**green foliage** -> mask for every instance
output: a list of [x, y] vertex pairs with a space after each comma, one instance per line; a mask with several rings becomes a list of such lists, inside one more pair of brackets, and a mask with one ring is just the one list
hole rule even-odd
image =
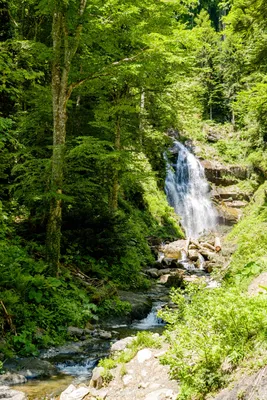
[[121, 316], [126, 315], [130, 313], [132, 309], [132, 307], [130, 303], [126, 301], [122, 301], [118, 298], [108, 298], [110, 299], [105, 299], [101, 304], [98, 309], [98, 313], [99, 315], [104, 317], [110, 315], [114, 315]]
[[[204, 399], [208, 392], [216, 390], [226, 383], [229, 372], [233, 369], [243, 360], [251, 355], [255, 356], [256, 348], [266, 348], [266, 323], [267, 299], [265, 294], [254, 297], [250, 297], [246, 294], [241, 293], [237, 288], [206, 290], [201, 287], [194, 285], [188, 287], [184, 293], [179, 290], [172, 291], [172, 299], [178, 307], [176, 311], [172, 310], [161, 312], [161, 316], [169, 323], [166, 335], [171, 344], [171, 349], [163, 358], [163, 362], [170, 364], [172, 377], [179, 380], [181, 384], [181, 391], [177, 399]], [[231, 366], [228, 370], [223, 366], [227, 364]]]
[[[66, 328], [70, 325], [83, 326], [87, 321], [91, 321], [95, 318], [96, 306], [91, 303], [88, 293], [72, 280], [70, 275], [67, 271], [59, 278], [50, 277], [45, 275], [47, 266], [43, 261], [36, 261], [29, 256], [26, 251], [19, 246], [11, 244], [3, 240], [0, 243], [0, 262], [1, 270], [0, 285], [2, 289], [0, 297], [12, 319], [13, 326], [1, 315], [3, 333], [5, 333], [16, 352], [22, 355], [36, 354], [38, 347], [44, 347], [62, 342], [66, 337]], [[18, 335], [12, 336], [12, 329], [16, 329]]]
[[243, 218], [232, 230], [227, 239], [232, 242], [236, 243], [237, 248], [232, 257], [229, 271], [227, 277], [231, 281], [235, 280], [240, 284], [247, 285], [251, 277], [258, 275], [262, 271], [266, 270], [267, 266], [266, 261], [267, 242], [266, 238], [267, 228], [266, 220], [267, 218], [266, 195], [266, 186], [264, 183], [257, 191], [254, 196], [254, 201], [249, 206], [246, 211], [246, 214]]

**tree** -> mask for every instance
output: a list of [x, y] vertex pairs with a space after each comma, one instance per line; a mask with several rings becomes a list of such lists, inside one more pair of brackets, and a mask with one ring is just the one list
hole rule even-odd
[[[55, 2], [53, 13], [52, 31], [53, 49], [52, 72], [52, 92], [53, 114], [53, 152], [51, 166], [51, 188], [53, 193], [50, 204], [50, 209], [47, 230], [47, 255], [51, 273], [57, 274], [59, 269], [61, 230], [62, 218], [62, 201], [63, 179], [64, 156], [66, 137], [67, 107], [67, 103], [72, 91], [72, 87], [69, 83], [72, 62], [79, 46], [82, 29], [82, 20], [84, 16], [87, 0], [81, 0], [71, 4], [61, 1]], [[72, 18], [72, 25], [71, 27], [68, 18], [71, 12]]]

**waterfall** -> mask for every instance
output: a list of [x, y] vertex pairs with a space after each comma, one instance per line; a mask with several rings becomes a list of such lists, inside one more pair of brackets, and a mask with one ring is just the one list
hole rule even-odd
[[204, 169], [197, 158], [183, 145], [175, 140], [172, 152], [178, 154], [177, 163], [172, 165], [165, 154], [167, 165], [167, 174], [165, 184], [165, 189], [169, 204], [174, 208], [176, 213], [181, 217], [181, 222], [187, 237], [197, 238], [203, 233], [215, 230], [216, 222], [216, 212], [209, 197], [209, 186], [205, 177]]

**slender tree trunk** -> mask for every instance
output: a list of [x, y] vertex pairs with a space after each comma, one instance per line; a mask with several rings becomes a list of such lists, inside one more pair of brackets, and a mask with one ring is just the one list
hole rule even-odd
[[140, 102], [140, 114], [139, 118], [140, 118], [139, 128], [140, 134], [140, 143], [142, 147], [143, 141], [144, 132], [145, 124], [145, 91], [142, 87]]
[[212, 105], [210, 105], [209, 110], [210, 108], [209, 112], [210, 116], [210, 120], [213, 120], [213, 112]]
[[235, 124], [235, 114], [234, 110], [232, 110], [231, 117], [231, 122], [234, 127]]
[[53, 275], [57, 275], [59, 271], [61, 236], [62, 210], [63, 176], [64, 168], [64, 158], [66, 135], [67, 109], [67, 103], [73, 88], [68, 82], [72, 60], [76, 53], [80, 42], [80, 37], [82, 29], [82, 25], [79, 20], [83, 15], [86, 8], [87, 0], [80, 0], [79, 4], [77, 26], [71, 36], [71, 42], [68, 42], [70, 38], [64, 12], [64, 8], [56, 8], [53, 14], [52, 30], [53, 48], [52, 79], [53, 119], [53, 148], [51, 178], [51, 191], [52, 195], [50, 205], [46, 236], [46, 245], [47, 259], [49, 266], [49, 272]]
[[[119, 167], [119, 163], [118, 159], [117, 159], [114, 165], [114, 169], [113, 176], [111, 192], [110, 199], [110, 210], [113, 212], [117, 211], [118, 205], [119, 181], [119, 170], [118, 172]], [[116, 119], [115, 132], [115, 138], [114, 145], [115, 151], [119, 152], [121, 148], [121, 121], [119, 116], [118, 115]]]
[[[70, 66], [70, 61], [67, 57], [66, 39], [64, 36], [64, 15], [60, 12], [55, 12], [53, 18], [53, 44], [54, 58], [52, 66], [52, 87], [53, 109], [53, 148], [51, 172], [51, 189], [52, 197], [50, 203], [50, 209], [47, 228], [46, 244], [47, 256], [47, 260], [49, 264], [49, 272], [53, 275], [57, 275], [59, 269], [61, 234], [62, 212], [62, 202], [61, 197], [63, 186], [64, 150], [65, 146], [67, 113], [66, 108], [68, 98], [67, 94], [68, 90], [68, 78]], [[62, 66], [62, 45], [64, 50], [64, 63]]]

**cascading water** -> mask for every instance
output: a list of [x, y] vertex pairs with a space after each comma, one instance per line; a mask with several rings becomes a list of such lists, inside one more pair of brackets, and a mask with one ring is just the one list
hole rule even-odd
[[193, 238], [197, 238], [203, 233], [215, 230], [217, 217], [216, 212], [209, 198], [209, 186], [206, 180], [203, 167], [194, 155], [183, 145], [175, 140], [174, 144], [173, 153], [178, 153], [176, 164], [171, 164], [166, 157], [167, 165], [167, 174], [165, 184], [165, 189], [169, 204], [174, 207], [175, 211], [181, 218], [181, 222], [185, 230], [187, 237]]

